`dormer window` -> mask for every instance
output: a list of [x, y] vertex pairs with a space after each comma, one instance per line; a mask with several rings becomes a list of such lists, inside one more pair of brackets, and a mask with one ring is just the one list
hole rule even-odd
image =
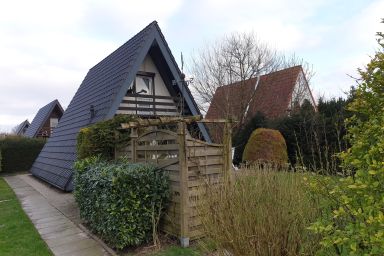
[[144, 72], [138, 72], [132, 86], [128, 91], [128, 94], [133, 93], [141, 94], [144, 95], [154, 95], [154, 78], [155, 74], [154, 73]]

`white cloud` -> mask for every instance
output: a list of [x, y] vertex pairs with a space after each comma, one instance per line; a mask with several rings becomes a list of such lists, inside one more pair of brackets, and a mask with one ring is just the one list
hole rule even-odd
[[57, 97], [63, 106], [67, 106], [88, 70], [145, 26], [155, 19], [163, 24], [167, 24], [167, 20], [180, 6], [182, 0], [152, 1], [133, 1], [115, 0], [111, 1], [71, 0], [61, 1], [39, 0], [32, 1], [26, 0], [16, 0], [3, 2], [0, 11], [0, 121], [0, 131], [7, 129], [21, 122], [27, 118], [31, 121], [39, 108], [40, 108]]

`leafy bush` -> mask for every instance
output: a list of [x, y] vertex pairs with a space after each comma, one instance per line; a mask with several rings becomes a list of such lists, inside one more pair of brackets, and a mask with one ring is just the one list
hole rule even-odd
[[36, 158], [39, 154], [45, 143], [45, 139], [30, 138], [18, 136], [7, 136], [0, 140], [0, 163], [1, 167], [0, 170], [4, 172], [10, 172], [27, 171], [30, 169]]
[[129, 139], [129, 132], [126, 130], [123, 131], [119, 130], [121, 123], [126, 123], [135, 119], [135, 117], [127, 115], [117, 115], [113, 118], [105, 121], [99, 122], [88, 127], [81, 129], [78, 135], [77, 140], [77, 155], [78, 159], [84, 159], [84, 158], [96, 155], [100, 155], [104, 158], [110, 160], [114, 158], [115, 147], [125, 144]]
[[281, 165], [286, 164], [288, 161], [287, 151], [286, 144], [284, 138], [279, 131], [275, 130], [262, 128], [258, 128], [253, 132], [248, 141], [245, 147], [243, 154], [243, 161], [250, 163], [255, 162], [268, 162]]
[[316, 219], [320, 211], [318, 204], [319, 198], [315, 198], [307, 192], [302, 174], [289, 172], [278, 172], [264, 167], [260, 169], [255, 168], [246, 170], [242, 169], [238, 171], [235, 184], [231, 186], [208, 185], [206, 191], [207, 195], [202, 200], [199, 210], [202, 217], [202, 225], [207, 235], [209, 242], [213, 242], [215, 247], [224, 255], [246, 255], [253, 256], [276, 255], [314, 255], [318, 247], [319, 237], [308, 231], [307, 226]]
[[152, 222], [158, 219], [159, 215], [166, 206], [169, 195], [169, 184], [167, 176], [163, 171], [157, 169], [153, 166], [146, 164], [134, 164], [123, 161], [119, 162], [108, 162], [98, 157], [90, 157], [76, 162], [75, 167], [75, 184], [74, 195], [79, 206], [81, 216], [93, 231], [101, 236], [101, 238], [115, 248], [121, 249], [127, 246], [138, 245], [151, 239], [153, 228]]
[[233, 159], [233, 164], [238, 165], [242, 162], [242, 158], [246, 143], [247, 143], [253, 131], [258, 128], [266, 127], [266, 121], [267, 121], [264, 115], [258, 112], [251, 120], [249, 120], [243, 128], [236, 131], [234, 131], [233, 141], [233, 145], [235, 148], [234, 156]]
[[343, 161], [343, 167], [350, 175], [344, 178], [326, 190], [318, 182], [312, 185], [319, 190], [328, 192], [324, 194], [333, 201], [333, 212], [320, 218], [310, 227], [314, 232], [324, 236], [321, 245], [325, 248], [334, 248], [336, 255], [383, 255], [384, 249], [384, 202], [383, 198], [384, 192], [384, 116], [382, 111], [384, 104], [384, 35], [380, 34], [381, 45], [378, 51], [364, 70], [359, 70], [361, 78], [355, 94], [355, 98], [348, 108], [356, 114], [348, 120], [348, 138], [352, 146], [340, 156]]

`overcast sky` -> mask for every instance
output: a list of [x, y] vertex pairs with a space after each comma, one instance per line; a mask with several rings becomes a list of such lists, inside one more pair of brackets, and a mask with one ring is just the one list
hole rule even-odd
[[384, 15], [384, 0], [235, 0], [189, 0], [136, 1], [118, 0], [72, 0], [58, 1], [48, 0], [2, 1], [0, 14], [0, 131], [7, 131], [27, 118], [31, 121], [39, 108], [57, 98], [61, 103], [66, 108], [89, 69], [152, 21], [157, 20], [176, 59], [179, 60], [181, 50], [187, 60], [192, 53], [226, 34], [237, 31], [252, 31], [263, 41], [287, 54], [293, 53], [313, 65], [316, 74], [312, 81], [312, 86], [316, 96], [337, 97], [342, 96], [354, 82], [348, 75], [356, 76], [356, 69], [365, 65], [376, 48], [375, 33], [384, 30], [380, 20]]

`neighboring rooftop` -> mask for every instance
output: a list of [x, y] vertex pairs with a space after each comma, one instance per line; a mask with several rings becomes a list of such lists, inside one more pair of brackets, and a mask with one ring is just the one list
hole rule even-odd
[[[298, 97], [301, 103], [304, 98], [309, 100], [314, 107], [316, 105], [306, 79], [305, 75], [301, 66], [295, 66], [249, 79], [244, 81], [218, 87], [215, 93], [210, 106], [206, 114], [206, 118], [221, 118], [230, 117], [238, 120], [242, 117], [247, 120], [251, 118], [258, 112], [264, 114], [267, 118], [272, 119], [278, 118], [289, 114], [293, 109], [293, 103]], [[297, 95], [299, 86], [303, 91], [303, 95]]]
[[44, 106], [45, 107], [40, 108], [33, 120], [28, 128], [25, 133], [25, 136], [30, 137], [49, 137], [49, 136], [51, 132], [51, 128], [49, 124], [50, 118], [53, 115], [59, 119], [63, 114], [65, 112], [57, 99], [56, 99], [51, 102]]
[[14, 134], [21, 136], [25, 134], [26, 131], [30, 125], [30, 123], [27, 118], [26, 120], [21, 123], [17, 126], [16, 126], [14, 130]]

